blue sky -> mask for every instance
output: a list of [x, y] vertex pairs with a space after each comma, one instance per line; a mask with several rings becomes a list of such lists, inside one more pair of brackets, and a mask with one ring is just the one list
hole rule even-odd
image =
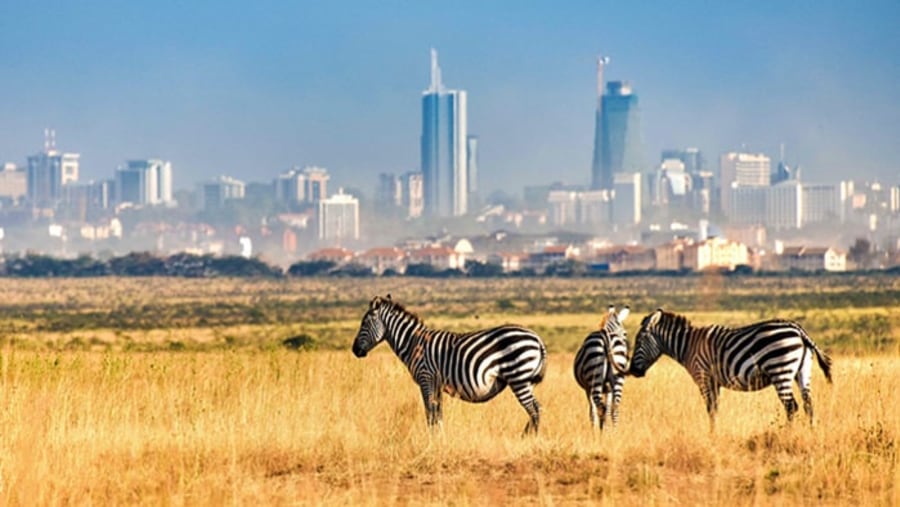
[[799, 163], [808, 182], [865, 177], [900, 184], [900, 1], [827, 2], [612, 2], [590, 1], [548, 2], [467, 1], [463, 2], [167, 2], [27, 2], [0, 0], [0, 160], [20, 163], [42, 146], [44, 127], [56, 128], [58, 148], [82, 153], [82, 179], [107, 178], [125, 159], [159, 157], [173, 161], [177, 188], [190, 188], [201, 179], [225, 173], [248, 181], [267, 181], [291, 165], [321, 165], [331, 170], [335, 184], [371, 190], [379, 173], [411, 171], [419, 165], [420, 97], [429, 80], [429, 48], [438, 48], [445, 85], [469, 91], [469, 132], [480, 136], [481, 187], [519, 192], [525, 184], [589, 182], [595, 100], [595, 58], [598, 52], [612, 56], [607, 78], [630, 80], [641, 99], [645, 157], [655, 163], [662, 148], [698, 146], [714, 164], [720, 152], [741, 147], [778, 157], [778, 143], [785, 142], [788, 162]]

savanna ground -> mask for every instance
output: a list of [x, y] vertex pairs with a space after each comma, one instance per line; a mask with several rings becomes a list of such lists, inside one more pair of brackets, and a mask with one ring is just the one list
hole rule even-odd
[[[708, 276], [681, 278], [434, 280], [397, 278], [269, 281], [145, 279], [0, 280], [0, 503], [7, 505], [86, 504], [117, 505], [468, 504], [775, 504], [900, 505], [897, 458], [900, 433], [900, 279], [872, 276], [773, 278]], [[570, 374], [574, 352], [609, 303], [629, 304], [634, 313], [626, 324], [632, 338], [643, 315], [660, 306], [687, 314], [696, 324], [744, 323], [776, 315], [799, 320], [832, 356], [834, 384], [827, 384], [817, 365], [812, 376], [817, 423], [811, 429], [802, 415], [789, 426], [772, 388], [753, 394], [723, 391], [716, 433], [711, 435], [700, 393], [680, 366], [665, 358], [642, 379], [627, 379], [619, 427], [599, 434], [589, 427], [587, 401]], [[389, 293], [434, 326], [461, 330], [515, 321], [539, 330], [550, 349], [547, 376], [536, 393], [544, 409], [540, 436], [521, 438], [527, 417], [508, 391], [480, 406], [445, 398], [443, 432], [429, 434], [417, 389], [399, 362], [384, 345], [362, 361], [348, 351], [369, 298]], [[293, 336], [300, 350], [286, 349], [280, 342]]]

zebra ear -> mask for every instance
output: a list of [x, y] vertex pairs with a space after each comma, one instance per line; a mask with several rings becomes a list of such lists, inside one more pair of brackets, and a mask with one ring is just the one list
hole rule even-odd
[[392, 301], [391, 295], [389, 292], [386, 296], [386, 300], [388, 301]]
[[647, 323], [651, 326], [655, 326], [659, 321], [661, 317], [662, 313], [662, 309], [660, 308], [655, 311], [650, 317]]
[[370, 302], [369, 306], [370, 310], [374, 310], [378, 308], [382, 302], [382, 298], [379, 296], [375, 296]]
[[630, 312], [630, 309], [627, 305], [621, 309], [618, 314], [618, 319], [620, 323], [625, 321], [625, 319], [629, 316]]

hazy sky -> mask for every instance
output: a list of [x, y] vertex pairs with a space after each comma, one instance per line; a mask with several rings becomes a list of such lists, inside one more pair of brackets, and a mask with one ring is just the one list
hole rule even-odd
[[788, 162], [801, 164], [807, 182], [864, 176], [900, 184], [900, 3], [896, 1], [611, 2], [399, 1], [341, 2], [137, 2], [0, 0], [0, 160], [20, 163], [42, 147], [44, 127], [56, 128], [58, 149], [82, 153], [82, 180], [108, 178], [125, 159], [157, 157], [172, 160], [177, 188], [190, 188], [201, 179], [225, 173], [248, 181], [268, 181], [291, 165], [319, 165], [330, 169], [334, 183], [371, 190], [379, 172], [419, 169], [420, 95], [429, 83], [429, 47], [438, 48], [445, 85], [469, 91], [469, 132], [480, 137], [481, 185], [485, 190], [553, 182], [589, 183], [595, 103], [595, 57], [599, 52], [612, 57], [606, 78], [630, 80], [640, 97], [646, 160], [655, 163], [664, 147], [698, 146], [714, 165], [720, 152], [742, 146], [777, 157], [779, 142], [786, 143]]

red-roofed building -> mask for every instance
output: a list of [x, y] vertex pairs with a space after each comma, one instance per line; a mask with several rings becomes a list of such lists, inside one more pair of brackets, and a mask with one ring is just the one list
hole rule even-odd
[[528, 259], [528, 263], [536, 272], [541, 273], [550, 265], [562, 263], [570, 259], [576, 259], [579, 253], [578, 249], [571, 245], [552, 245], [544, 247], [540, 252], [531, 253]]
[[648, 271], [656, 268], [656, 253], [654, 249], [635, 245], [621, 245], [598, 249], [595, 254], [594, 263], [598, 265], [605, 265], [610, 273], [626, 272], [631, 271]]
[[406, 266], [406, 253], [401, 249], [394, 247], [376, 247], [368, 250], [361, 254], [357, 258], [357, 262], [362, 265], [371, 268], [376, 275], [382, 275], [386, 270], [390, 269], [398, 273], [404, 273]]
[[408, 255], [407, 259], [409, 264], [428, 264], [439, 270], [450, 269], [464, 269], [465, 265], [465, 254], [458, 252], [451, 248], [446, 246], [430, 246], [411, 251]]
[[487, 263], [501, 266], [504, 273], [516, 272], [522, 269], [528, 258], [527, 253], [498, 252], [487, 256]]
[[353, 252], [347, 249], [338, 247], [332, 247], [330, 248], [324, 248], [308, 254], [307, 259], [310, 261], [332, 261], [339, 265], [346, 263], [352, 260], [354, 256]]

